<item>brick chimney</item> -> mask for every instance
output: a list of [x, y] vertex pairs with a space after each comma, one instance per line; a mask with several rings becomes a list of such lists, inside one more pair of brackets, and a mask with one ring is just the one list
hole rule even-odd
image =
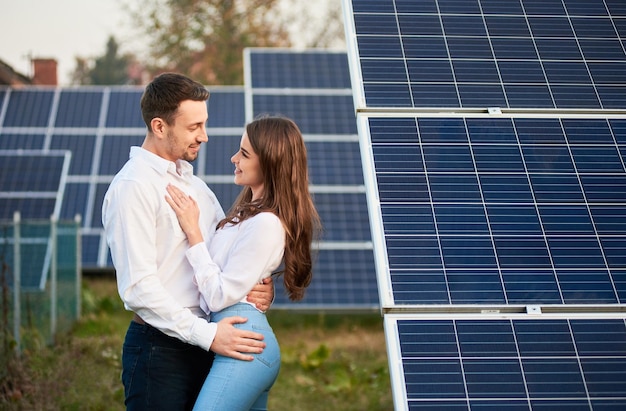
[[38, 85], [49, 85], [56, 86], [58, 85], [57, 72], [57, 63], [56, 59], [48, 58], [36, 58], [32, 60], [34, 73], [33, 78], [33, 84]]

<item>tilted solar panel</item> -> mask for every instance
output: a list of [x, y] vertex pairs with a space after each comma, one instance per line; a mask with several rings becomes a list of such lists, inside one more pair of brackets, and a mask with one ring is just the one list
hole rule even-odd
[[[41, 289], [46, 281], [51, 249], [49, 239], [51, 218], [59, 219], [72, 152], [63, 150], [0, 150], [0, 227], [2, 232], [0, 236], [0, 247], [3, 263], [10, 267], [15, 267], [14, 263], [19, 259], [21, 283], [22, 287], [28, 290]], [[13, 284], [14, 271], [9, 269], [4, 279], [9, 287]]]
[[570, 1], [522, 1], [508, 2], [472, 0], [462, 1], [429, 0], [417, 2], [384, 0], [379, 2], [352, 1], [349, 27], [357, 54], [362, 92], [367, 107], [425, 108], [442, 107], [468, 108], [501, 107], [505, 108], [626, 109], [626, 54], [622, 42], [626, 29], [623, 6], [619, 0], [586, 2]]
[[273, 88], [314, 89], [346, 89], [351, 87], [348, 64], [345, 52], [335, 52], [319, 49], [312, 49], [297, 51], [290, 49], [266, 48], [252, 48], [245, 52], [248, 56], [247, 60], [249, 65], [245, 70], [249, 69], [249, 80], [248, 85], [254, 89]]
[[623, 318], [596, 319], [572, 317], [492, 319], [478, 318], [459, 318], [417, 319], [397, 314], [385, 317], [385, 327], [389, 344], [397, 347], [389, 361], [398, 367], [396, 401], [406, 405], [397, 409], [424, 410], [591, 410], [620, 410], [626, 406], [626, 328]]
[[624, 148], [617, 140], [623, 120], [564, 118], [539, 119], [519, 118], [427, 118], [406, 116], [363, 119], [365, 139], [364, 163], [369, 167], [376, 213], [380, 215], [382, 226], [380, 258], [387, 261], [391, 288], [380, 295], [394, 296], [384, 306], [403, 304], [521, 304], [537, 302], [552, 304], [588, 304], [623, 303], [626, 260], [621, 256], [626, 247], [626, 179]]
[[618, 410], [626, 405], [626, 344], [624, 318], [626, 259], [626, 164], [624, 134], [626, 111], [626, 54], [624, 46], [626, 7], [619, 0], [525, 0], [505, 2], [494, 0], [347, 0], [343, 2], [349, 58], [381, 301], [385, 322], [395, 408], [399, 410], [593, 410]]

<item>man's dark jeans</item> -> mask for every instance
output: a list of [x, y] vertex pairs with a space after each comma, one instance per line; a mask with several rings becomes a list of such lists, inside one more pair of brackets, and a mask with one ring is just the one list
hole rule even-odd
[[148, 324], [142, 324], [132, 321], [127, 331], [123, 347], [122, 360], [122, 380], [125, 391], [125, 403], [128, 411], [162, 410], [173, 411], [191, 410], [200, 389], [210, 369], [214, 354], [166, 335]]

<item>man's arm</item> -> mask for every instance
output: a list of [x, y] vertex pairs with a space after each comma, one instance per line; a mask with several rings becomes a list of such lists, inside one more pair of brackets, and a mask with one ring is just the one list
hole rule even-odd
[[227, 317], [217, 323], [217, 331], [211, 347], [212, 351], [218, 354], [236, 359], [249, 361], [253, 360], [253, 356], [243, 354], [246, 353], [261, 353], [266, 345], [263, 341], [263, 335], [258, 333], [242, 330], [234, 327], [232, 324], [243, 323], [248, 320], [243, 317]]
[[274, 299], [275, 293], [273, 281], [271, 277], [263, 279], [263, 283], [255, 285], [247, 296], [247, 301], [251, 303], [255, 304], [256, 308], [265, 313], [270, 307]]

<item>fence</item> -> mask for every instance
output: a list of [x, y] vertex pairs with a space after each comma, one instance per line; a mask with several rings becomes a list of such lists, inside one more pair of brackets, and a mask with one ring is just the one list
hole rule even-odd
[[12, 221], [5, 222], [0, 221], [0, 260], [2, 267], [0, 278], [2, 289], [2, 331], [6, 341], [12, 337], [18, 353], [31, 337], [35, 341], [44, 341], [49, 344], [54, 343], [57, 333], [69, 330], [81, 314], [81, 255], [80, 216], [71, 221], [62, 221], [52, 218], [48, 221], [36, 220], [21, 221], [20, 214], [16, 212]]

